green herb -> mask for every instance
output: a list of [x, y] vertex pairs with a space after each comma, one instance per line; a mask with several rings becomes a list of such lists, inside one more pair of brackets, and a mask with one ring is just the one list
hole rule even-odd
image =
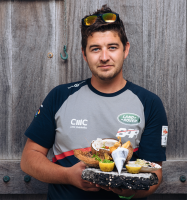
[[102, 160], [98, 155], [93, 154], [92, 158], [96, 158], [94, 159], [96, 160], [103, 163], [112, 163], [114, 162], [106, 159]]
[[112, 163], [114, 162], [106, 159], [105, 159], [101, 162], [104, 163]]
[[98, 155], [93, 154], [92, 158], [96, 158], [94, 159], [100, 162], [103, 161], [101, 159]]

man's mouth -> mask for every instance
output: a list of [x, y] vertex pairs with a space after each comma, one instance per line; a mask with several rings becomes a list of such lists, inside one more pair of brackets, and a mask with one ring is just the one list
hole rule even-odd
[[112, 65], [101, 65], [97, 67], [100, 68], [107, 69], [112, 67]]

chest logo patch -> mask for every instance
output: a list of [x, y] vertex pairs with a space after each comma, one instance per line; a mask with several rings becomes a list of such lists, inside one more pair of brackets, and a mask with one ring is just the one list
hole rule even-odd
[[135, 114], [131, 113], [123, 113], [119, 115], [118, 115], [117, 119], [119, 119], [117, 120], [123, 124], [132, 125], [134, 125], [141, 123], [139, 122], [141, 121], [139, 116]]

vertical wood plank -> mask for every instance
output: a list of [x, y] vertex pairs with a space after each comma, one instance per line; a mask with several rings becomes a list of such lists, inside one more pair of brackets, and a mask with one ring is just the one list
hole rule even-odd
[[144, 87], [157, 94], [162, 100], [167, 113], [169, 125], [169, 132], [167, 152], [167, 159], [183, 159], [187, 158], [187, 147], [185, 144], [187, 137], [187, 120], [186, 116], [187, 112], [186, 103], [187, 98], [186, 67], [186, 1], [182, 0], [178, 1], [172, 0], [161, 0], [155, 1], [153, 0], [149, 1], [143, 0], [143, 45]]
[[11, 34], [11, 1], [0, 1], [0, 159], [6, 159], [10, 158], [11, 148], [10, 150], [11, 144], [10, 142], [11, 138], [11, 131], [12, 125], [11, 121], [12, 111], [12, 52], [11, 45], [12, 41]]
[[135, 0], [131, 1], [127, 0], [125, 1], [121, 1], [121, 5], [120, 7], [122, 19], [124, 22], [125, 27], [128, 40], [130, 43], [130, 49], [129, 54], [124, 63], [123, 70], [125, 80], [126, 79], [138, 85], [142, 86], [143, 84], [143, 53], [142, 55], [143, 47], [143, 40], [142, 42], [143, 36], [143, 4], [142, 0]]
[[[56, 81], [56, 70], [55, 59], [56, 55], [55, 40], [55, 1], [50, 1], [16, 1], [12, 2], [12, 17], [11, 21], [12, 27], [12, 37], [14, 38], [12, 43], [13, 75], [13, 107], [12, 124], [13, 126], [11, 140], [11, 155], [13, 159], [21, 159], [22, 150], [25, 144], [26, 137], [23, 134], [33, 119], [37, 109], [38, 109], [46, 95], [55, 86], [59, 84]], [[47, 55], [50, 51], [54, 54], [53, 58], [48, 58]]]

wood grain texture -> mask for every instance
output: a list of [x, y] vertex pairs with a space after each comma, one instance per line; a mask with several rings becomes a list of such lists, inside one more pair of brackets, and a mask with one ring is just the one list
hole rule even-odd
[[11, 25], [10, 21], [11, 17], [11, 1], [0, 1], [0, 158], [4, 158], [2, 159], [9, 158], [11, 151], [11, 127], [12, 129], [11, 123], [12, 117], [11, 119], [12, 113], [12, 58], [11, 60], [12, 55], [11, 42], [12, 42], [11, 33]]
[[37, 194], [39, 195], [35, 194], [0, 194], [0, 200], [45, 200], [47, 199], [47, 195], [45, 194], [41, 195]]
[[[55, 47], [55, 1], [14, 1], [12, 4], [12, 17], [11, 21], [12, 27], [12, 37], [14, 38], [12, 42], [12, 52], [13, 68], [12, 72], [13, 78], [12, 82], [13, 86], [13, 97], [12, 134], [11, 140], [12, 148], [11, 155], [13, 159], [20, 159], [21, 157], [22, 150], [25, 144], [26, 137], [24, 137], [24, 133], [34, 117], [35, 113], [42, 103], [45, 97], [52, 88], [59, 84], [56, 80], [56, 73], [55, 56], [56, 58]], [[51, 58], [47, 57], [48, 52], [52, 52], [54, 56]]]
[[150, 196], [146, 199], [149, 200], [187, 200], [187, 195], [185, 194], [170, 194], [172, 195], [168, 194], [154, 194]]
[[[25, 184], [24, 180], [24, 176], [27, 175], [21, 170], [20, 165], [20, 161], [2, 161], [1, 159], [0, 166], [0, 194], [46, 194], [47, 192], [47, 184], [39, 181], [35, 179], [32, 177], [30, 182]], [[156, 194], [187, 194], [187, 181], [183, 183], [179, 180], [179, 179], [181, 175], [185, 175], [187, 179], [187, 161], [165, 161], [167, 162], [163, 162], [163, 181], [155, 193]], [[10, 180], [8, 183], [4, 183], [2, 178], [6, 175], [10, 176]]]
[[[20, 167], [20, 161], [1, 161], [0, 164], [0, 194], [46, 194], [47, 192], [48, 184], [46, 183], [41, 182], [31, 177], [31, 181], [28, 183], [27, 184], [24, 180], [24, 176], [27, 174], [23, 172]], [[4, 183], [3, 178], [6, 175], [10, 177], [10, 181], [8, 183]]]
[[182, 175], [186, 176], [186, 180], [187, 178], [187, 161], [171, 161], [173, 160], [169, 161], [163, 162], [163, 167], [162, 165], [163, 171], [163, 181], [155, 193], [164, 194], [187, 194], [187, 180], [184, 182], [182, 182], [179, 180], [181, 175]]
[[186, 1], [164, 0], [155, 1], [153, 0], [149, 1], [143, 0], [143, 48], [143, 71], [144, 87], [157, 94], [163, 102], [167, 114], [169, 126], [169, 133], [167, 151], [167, 159], [187, 159], [187, 147], [184, 142], [187, 140], [187, 116], [186, 118], [187, 110], [186, 103], [187, 99], [186, 64]]

